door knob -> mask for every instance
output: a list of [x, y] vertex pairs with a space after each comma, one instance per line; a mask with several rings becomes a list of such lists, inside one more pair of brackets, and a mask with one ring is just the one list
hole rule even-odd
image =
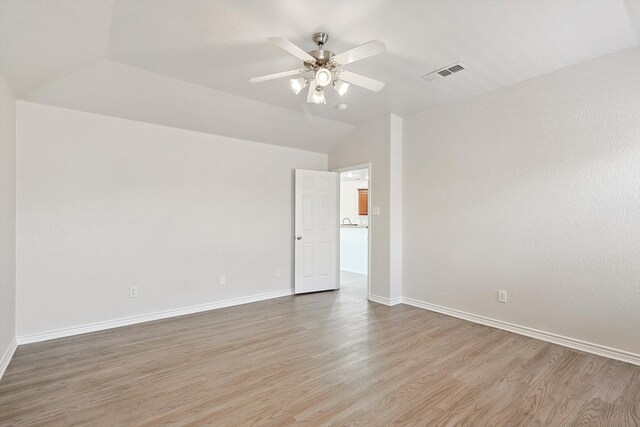
[[301, 240], [302, 238], [302, 236], [297, 236], [296, 238], [297, 240]]

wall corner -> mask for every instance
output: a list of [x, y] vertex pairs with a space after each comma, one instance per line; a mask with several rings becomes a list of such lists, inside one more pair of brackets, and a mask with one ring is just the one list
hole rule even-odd
[[389, 254], [390, 258], [390, 276], [389, 280], [390, 288], [390, 299], [396, 299], [402, 297], [403, 243], [403, 160], [403, 118], [391, 114], [390, 117], [389, 155], [390, 185], [390, 250]]

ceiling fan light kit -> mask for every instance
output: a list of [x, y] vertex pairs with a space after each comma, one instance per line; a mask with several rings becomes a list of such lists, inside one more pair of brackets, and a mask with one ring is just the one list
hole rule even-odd
[[350, 84], [345, 82], [341, 80], [336, 79], [333, 83], [333, 86], [340, 97], [342, 97], [347, 93], [349, 86], [350, 88]]
[[330, 84], [333, 78], [332, 72], [325, 68], [319, 68], [316, 72], [315, 78], [318, 85], [325, 87], [326, 86]]
[[[351, 84], [376, 92], [384, 88], [384, 83], [355, 73], [340, 69], [340, 67], [387, 51], [385, 45], [381, 42], [375, 40], [364, 44], [337, 55], [323, 47], [329, 38], [328, 34], [320, 32], [313, 35], [312, 39], [317, 44], [317, 49], [306, 52], [287, 40], [279, 37], [268, 38], [271, 42], [292, 55], [303, 61], [304, 68], [296, 70], [287, 71], [249, 79], [252, 84], [285, 77], [299, 75], [300, 77], [290, 79], [291, 90], [297, 95], [309, 84], [309, 91], [307, 97], [307, 103], [326, 104], [324, 89], [331, 84], [341, 98], [346, 94]], [[309, 78], [313, 79], [310, 84]]]
[[307, 85], [309, 80], [303, 77], [299, 77], [301, 78], [290, 79], [290, 84], [291, 88], [296, 95], [300, 93]]
[[326, 104], [326, 99], [325, 97], [323, 88], [320, 86], [316, 86], [311, 96], [311, 102], [317, 104]]

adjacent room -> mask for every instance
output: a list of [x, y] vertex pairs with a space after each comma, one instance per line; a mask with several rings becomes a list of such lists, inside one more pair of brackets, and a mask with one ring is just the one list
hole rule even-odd
[[526, 426], [640, 426], [640, 0], [0, 0], [0, 426]]
[[340, 189], [339, 193], [340, 219], [339, 227], [340, 255], [340, 291], [350, 290], [364, 298], [368, 298], [369, 234], [368, 220], [369, 200], [369, 167], [358, 169], [352, 169], [340, 172]]

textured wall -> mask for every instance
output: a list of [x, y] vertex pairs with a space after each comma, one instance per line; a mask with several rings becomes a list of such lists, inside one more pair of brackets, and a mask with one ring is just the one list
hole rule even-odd
[[[431, 303], [624, 350], [640, 353], [640, 72], [640, 48], [634, 48], [571, 67], [456, 105], [440, 107], [404, 119], [404, 296]], [[502, 305], [495, 300], [498, 288], [508, 290], [509, 302]]]
[[11, 90], [6, 83], [1, 73], [0, 75], [0, 358], [4, 355], [10, 344], [15, 337], [15, 294], [16, 290], [15, 283], [15, 243], [16, 177], [15, 173], [16, 169], [15, 155], [16, 145], [15, 99]]
[[[17, 324], [19, 336], [168, 310], [275, 291], [291, 289], [292, 232], [292, 169], [297, 168], [327, 170], [327, 155], [222, 137], [24, 102], [18, 102], [17, 201], [17, 279], [18, 289]], [[128, 286], [138, 286], [140, 295], [134, 299], [128, 297]], [[219, 275], [226, 275], [227, 285], [219, 286]], [[281, 269], [282, 277], [275, 277], [275, 269]]]
[[380, 216], [374, 216], [370, 211], [369, 220], [371, 231], [372, 245], [371, 252], [371, 294], [385, 298], [389, 298], [389, 236], [390, 228], [389, 217], [390, 175], [389, 163], [390, 141], [390, 116], [385, 116], [357, 126], [346, 136], [344, 140], [332, 148], [329, 154], [329, 169], [333, 169], [367, 163], [371, 162], [370, 191], [370, 207], [380, 207]]

